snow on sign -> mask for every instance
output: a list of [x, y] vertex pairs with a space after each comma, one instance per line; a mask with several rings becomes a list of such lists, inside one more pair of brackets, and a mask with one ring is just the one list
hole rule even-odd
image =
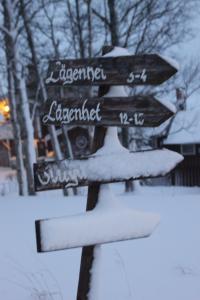
[[137, 179], [162, 176], [166, 174], [178, 164], [182, 160], [182, 156], [175, 152], [166, 149], [131, 153], [127, 150], [122, 151], [111, 154], [103, 155], [94, 155], [84, 159], [78, 160], [64, 160], [52, 162], [42, 162], [34, 165], [34, 169], [35, 187], [36, 191], [41, 191], [53, 189], [66, 188], [87, 185], [91, 182], [107, 183], [112, 182], [118, 182], [131, 179]]
[[144, 96], [136, 95], [138, 96], [126, 97], [108, 97], [81, 99], [72, 98], [62, 99], [50, 99], [45, 103], [44, 114], [42, 120], [43, 124], [66, 125], [66, 124], [73, 125], [91, 125], [116, 126], [127, 127], [131, 126], [142, 127], [153, 127], [158, 126], [172, 116], [174, 112], [160, 102], [152, 95]]
[[170, 60], [154, 54], [132, 56], [124, 49], [106, 45], [102, 50], [104, 57], [72, 60], [56, 60], [50, 62], [45, 84], [62, 86], [75, 85], [99, 85], [98, 98], [82, 99], [51, 99], [46, 104], [43, 119], [43, 123], [59, 125], [69, 124], [78, 125], [95, 125], [93, 144], [93, 155], [80, 160], [66, 160], [34, 164], [35, 187], [37, 191], [83, 185], [88, 185], [87, 212], [82, 215], [53, 219], [36, 221], [36, 228], [37, 248], [39, 252], [51, 251], [83, 246], [77, 295], [77, 299], [88, 299], [91, 278], [95, 244], [98, 244], [149, 236], [159, 221], [157, 216], [133, 211], [116, 204], [106, 185], [101, 184], [105, 183], [158, 176], [164, 175], [174, 168], [183, 158], [180, 154], [165, 149], [159, 150], [131, 153], [120, 144], [117, 132], [117, 127], [104, 127], [108, 126], [157, 126], [169, 118], [174, 112], [169, 105], [163, 105], [152, 96], [144, 96], [126, 97], [128, 96], [123, 86], [148, 85], [161, 84], [177, 72], [177, 66]]
[[[143, 238], [150, 236], [153, 230], [156, 226], [158, 222], [157, 218], [152, 214], [135, 212], [133, 209], [126, 210], [117, 212], [113, 211], [106, 211], [102, 214], [97, 215], [95, 210], [81, 214], [76, 216], [42, 220], [36, 221], [37, 239], [37, 248], [38, 252], [46, 252], [80, 247], [94, 245], [102, 244], [132, 239]], [[151, 224], [147, 228], [143, 225], [147, 222]]]
[[[108, 186], [102, 185], [100, 192], [100, 201], [101, 205], [97, 205], [94, 210], [80, 214], [66, 217], [40, 220], [36, 221], [37, 241], [37, 248], [38, 252], [43, 252], [67, 249], [92, 245], [103, 244], [105, 243], [133, 239], [149, 237], [159, 222], [159, 217], [157, 214], [140, 212], [132, 209], [121, 204], [114, 196]], [[114, 208], [112, 204], [114, 201]]]
[[50, 61], [46, 82], [47, 85], [59, 85], [61, 86], [74, 85], [128, 85], [132, 86], [137, 85], [147, 85], [145, 84], [155, 85], [160, 84], [167, 80], [177, 72], [177, 67], [170, 61], [156, 54], [149, 54], [145, 55], [124, 56], [112, 57], [102, 57], [71, 60], [58, 60]]

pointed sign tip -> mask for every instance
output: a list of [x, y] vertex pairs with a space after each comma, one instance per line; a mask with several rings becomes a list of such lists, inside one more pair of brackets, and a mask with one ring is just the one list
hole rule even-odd
[[164, 55], [158, 54], [157, 53], [158, 58], [159, 56], [161, 60], [165, 62], [166, 66], [167, 64], [170, 69], [170, 74], [171, 74], [169, 78], [177, 73], [177, 70], [178, 72], [180, 67], [178, 63], [175, 59], [174, 59], [170, 57]]

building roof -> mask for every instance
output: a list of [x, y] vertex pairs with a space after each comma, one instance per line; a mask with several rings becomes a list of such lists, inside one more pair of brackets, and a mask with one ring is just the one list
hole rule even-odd
[[190, 110], [180, 111], [176, 114], [172, 122], [167, 138], [164, 139], [163, 143], [167, 145], [172, 144], [190, 144], [199, 143], [200, 145], [200, 107], [196, 107], [196, 108]]

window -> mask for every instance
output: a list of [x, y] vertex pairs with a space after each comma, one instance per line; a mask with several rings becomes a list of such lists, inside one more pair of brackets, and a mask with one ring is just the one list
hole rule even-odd
[[197, 154], [195, 152], [195, 144], [184, 144], [186, 145], [181, 145], [181, 153], [184, 155], [193, 155]]

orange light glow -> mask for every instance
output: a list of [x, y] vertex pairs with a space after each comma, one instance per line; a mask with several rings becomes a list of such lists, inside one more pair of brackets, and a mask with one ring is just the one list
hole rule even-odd
[[7, 104], [4, 108], [5, 113], [6, 112], [9, 112], [10, 110], [9, 106]]
[[10, 117], [10, 110], [9, 103], [7, 98], [2, 98], [4, 99], [0, 99], [0, 114], [5, 118], [3, 119], [8, 120]]

